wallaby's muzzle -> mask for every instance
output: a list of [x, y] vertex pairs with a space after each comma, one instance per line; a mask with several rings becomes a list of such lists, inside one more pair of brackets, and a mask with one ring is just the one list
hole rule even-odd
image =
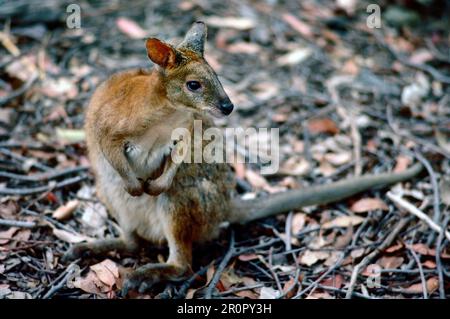
[[232, 103], [229, 98], [227, 98], [221, 101], [220, 102], [219, 108], [221, 112], [225, 115], [229, 115], [233, 110], [234, 109], [234, 105]]

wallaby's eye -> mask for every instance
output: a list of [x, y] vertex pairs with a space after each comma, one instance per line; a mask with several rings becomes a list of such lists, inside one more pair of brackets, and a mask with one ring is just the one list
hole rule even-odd
[[188, 81], [186, 84], [189, 90], [194, 92], [200, 89], [201, 87], [201, 86], [200, 82], [196, 81]]

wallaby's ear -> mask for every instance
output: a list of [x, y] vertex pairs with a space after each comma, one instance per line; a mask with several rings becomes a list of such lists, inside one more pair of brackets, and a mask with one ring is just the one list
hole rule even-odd
[[195, 52], [196, 53], [201, 56], [203, 56], [207, 33], [207, 29], [205, 23], [199, 21], [194, 23], [187, 33], [183, 41], [179, 44], [178, 48], [185, 48]]
[[148, 57], [155, 63], [159, 65], [164, 68], [172, 68], [176, 66], [176, 52], [174, 48], [170, 45], [159, 40], [155, 38], [150, 38], [146, 40], [146, 46]]

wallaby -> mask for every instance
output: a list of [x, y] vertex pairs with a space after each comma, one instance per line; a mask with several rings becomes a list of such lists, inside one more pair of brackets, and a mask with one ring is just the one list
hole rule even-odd
[[421, 171], [422, 166], [417, 164], [403, 172], [359, 177], [330, 184], [304, 189], [286, 191], [253, 200], [242, 200], [235, 195], [235, 177], [227, 163], [176, 163], [170, 159], [184, 141], [175, 144], [171, 141], [171, 130], [182, 127], [192, 130], [193, 119], [201, 119], [203, 130], [214, 125], [208, 113], [216, 116], [230, 114], [233, 107], [216, 74], [203, 57], [206, 34], [206, 25], [197, 21], [187, 33], [182, 43], [175, 47], [156, 39], [148, 39], [146, 43], [148, 57], [156, 64], [151, 72], [131, 71], [116, 74], [99, 86], [92, 98], [87, 110], [85, 126], [89, 156], [95, 175], [98, 196], [121, 226], [121, 237], [74, 245], [64, 256], [65, 260], [80, 258], [89, 254], [96, 255], [115, 250], [121, 252], [135, 252], [140, 238], [153, 243], [168, 243], [169, 255], [167, 263], [150, 263], [135, 270], [125, 279], [124, 290], [135, 289], [142, 293], [156, 282], [183, 278], [191, 273], [192, 244], [213, 239], [219, 232], [219, 226], [225, 221], [240, 223], [290, 211], [308, 205], [323, 204], [339, 200], [371, 188], [384, 186], [412, 178]]

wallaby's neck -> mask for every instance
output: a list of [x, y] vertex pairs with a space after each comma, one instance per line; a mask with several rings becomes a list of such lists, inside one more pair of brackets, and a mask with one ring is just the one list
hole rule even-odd
[[166, 86], [166, 78], [163, 72], [157, 67], [153, 67], [150, 71], [148, 79], [149, 83], [149, 92], [150, 94], [154, 99], [163, 101], [164, 100], [168, 100]]

